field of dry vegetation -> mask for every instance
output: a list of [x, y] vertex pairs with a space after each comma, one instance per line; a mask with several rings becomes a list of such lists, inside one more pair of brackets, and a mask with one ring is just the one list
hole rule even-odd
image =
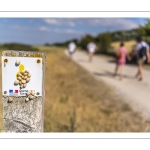
[[[46, 99], [45, 100], [44, 123], [44, 132], [145, 132], [149, 127], [149, 121], [147, 121], [138, 113], [133, 111], [131, 107], [127, 104], [122, 102], [113, 90], [106, 86], [103, 82], [99, 82], [95, 79], [90, 74], [75, 63], [70, 61], [64, 54], [63, 49], [54, 47], [51, 48], [47, 47], [39, 47], [41, 51], [46, 51], [47, 53], [46, 75], [45, 88]], [[2, 121], [2, 114], [1, 116], [2, 108], [2, 104], [0, 100], [0, 125]], [[0, 79], [1, 77], [1, 70], [0, 72]], [[0, 92], [1, 95], [1, 89]]]
[[121, 101], [114, 91], [101, 82], [97, 82], [89, 73], [73, 62], [69, 61], [62, 51], [55, 51], [51, 52], [47, 52], [46, 80], [46, 85], [45, 116], [44, 125], [45, 132], [107, 132], [140, 132], [145, 131], [149, 125], [149, 123], [141, 117], [139, 113], [133, 111], [131, 107]]
[[[124, 46], [127, 48], [128, 52], [131, 52], [133, 49], [133, 47], [134, 49], [137, 43], [137, 42], [133, 40], [131, 41], [124, 42]], [[113, 42], [112, 44], [111, 42], [111, 47], [115, 50], [117, 50], [119, 48], [120, 44], [120, 42]]]
[[[2, 99], [0, 99], [0, 132], [2, 129]], [[0, 80], [2, 80], [2, 72], [1, 69], [2, 71], [1, 66], [1, 60], [0, 62]], [[0, 88], [1, 89], [3, 89], [2, 88], [2, 83], [1, 81]], [[1, 90], [0, 90], [0, 95], [2, 95], [2, 90]], [[0, 58], [1, 56], [1, 50], [0, 52]]]

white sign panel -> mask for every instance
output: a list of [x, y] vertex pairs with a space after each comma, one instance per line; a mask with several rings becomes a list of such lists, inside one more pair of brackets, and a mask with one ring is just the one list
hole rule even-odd
[[36, 96], [42, 96], [42, 58], [21, 57], [12, 57], [2, 56], [2, 95], [11, 96], [26, 96], [26, 92], [29, 90], [33, 90], [34, 91]]

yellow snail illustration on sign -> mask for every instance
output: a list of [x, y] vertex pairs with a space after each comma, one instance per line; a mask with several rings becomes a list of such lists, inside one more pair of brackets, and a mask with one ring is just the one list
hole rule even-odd
[[25, 70], [25, 68], [23, 64], [20, 65], [20, 61], [18, 59], [16, 62], [16, 66], [17, 64], [19, 66], [19, 70], [16, 75], [16, 79], [14, 83], [15, 85], [19, 85], [20, 87], [20, 89], [25, 88], [28, 82], [30, 81], [31, 75], [29, 71]]

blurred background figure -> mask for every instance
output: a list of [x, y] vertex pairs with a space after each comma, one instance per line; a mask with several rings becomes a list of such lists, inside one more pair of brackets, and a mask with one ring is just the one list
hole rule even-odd
[[89, 61], [91, 62], [93, 59], [93, 55], [95, 52], [97, 47], [96, 44], [95, 44], [92, 42], [90, 42], [87, 46], [88, 51], [89, 55]]
[[70, 56], [70, 60], [72, 60], [73, 54], [75, 53], [76, 49], [76, 44], [74, 42], [70, 42], [68, 45], [68, 51]]
[[140, 80], [138, 81], [142, 81], [143, 79], [143, 72], [142, 70], [144, 62], [147, 60], [147, 64], [148, 63], [150, 62], [149, 51], [149, 46], [145, 41], [145, 37], [141, 37], [140, 40], [136, 46], [136, 48], [133, 56], [136, 55], [137, 59], [137, 68], [138, 66], [137, 74], [134, 76], [136, 77]]
[[116, 64], [114, 76], [116, 76], [119, 68], [120, 70], [120, 76], [119, 78], [121, 81], [124, 75], [124, 66], [126, 62], [126, 57], [130, 60], [131, 60], [130, 56], [127, 54], [127, 50], [124, 46], [124, 43], [122, 42], [121, 41], [119, 49], [117, 50], [116, 57], [117, 61], [116, 59]]

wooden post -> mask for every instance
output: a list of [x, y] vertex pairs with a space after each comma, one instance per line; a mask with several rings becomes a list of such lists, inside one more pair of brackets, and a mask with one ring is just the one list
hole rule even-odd
[[[32, 99], [28, 101], [26, 101], [27, 96], [26, 95], [22, 96], [6, 96], [4, 90], [2, 86], [2, 99], [3, 109], [2, 113], [3, 125], [3, 132], [43, 132], [44, 118], [44, 101], [45, 95], [44, 86], [45, 74], [45, 70], [46, 54], [43, 52], [22, 51], [16, 51], [8, 50], [2, 52], [2, 57], [4, 56], [13, 57], [28, 58], [42, 58], [42, 74], [43, 72], [42, 79], [42, 96], [38, 96], [38, 94], [35, 94], [34, 99]], [[9, 103], [9, 99], [11, 99], [14, 101], [10, 102]], [[31, 81], [32, 79], [32, 74], [31, 76]], [[2, 74], [3, 76], [3, 71]], [[10, 74], [11, 76], [11, 71]]]

